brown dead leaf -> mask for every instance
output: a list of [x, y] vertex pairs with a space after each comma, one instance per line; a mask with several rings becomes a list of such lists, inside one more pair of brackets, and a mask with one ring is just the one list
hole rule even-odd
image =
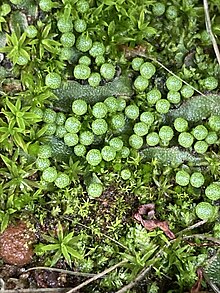
[[201, 284], [203, 277], [202, 269], [200, 268], [198, 268], [197, 271], [198, 278], [196, 282], [193, 286], [190, 291], [190, 293], [197, 293], [202, 292], [200, 291], [201, 285]]

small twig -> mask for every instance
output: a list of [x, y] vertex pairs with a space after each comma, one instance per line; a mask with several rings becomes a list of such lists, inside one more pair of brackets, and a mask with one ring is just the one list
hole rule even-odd
[[115, 293], [124, 293], [129, 291], [127, 290], [130, 290], [132, 288], [145, 277], [146, 274], [151, 270], [152, 266], [152, 265], [147, 268], [144, 268], [136, 278], [131, 282], [127, 285], [122, 288]]
[[200, 221], [182, 230], [176, 233], [176, 235], [182, 234], [186, 232], [194, 229], [199, 227], [203, 225], [207, 222], [207, 220], [204, 220]]
[[220, 66], [220, 54], [217, 42], [216, 41], [215, 37], [212, 31], [211, 25], [210, 14], [209, 16], [208, 2], [207, 0], [203, 0], [204, 9], [205, 13], [205, 19], [206, 27], [207, 31], [210, 36], [214, 50], [217, 60]]
[[[61, 269], [49, 267], [33, 267], [31, 268], [30, 268], [24, 271], [24, 273], [35, 270], [48, 270], [61, 273], [66, 274], [79, 276], [88, 277], [93, 277], [97, 275], [95, 274], [87, 273], [77, 272]], [[23, 275], [23, 272], [22, 273]]]
[[114, 270], [119, 267], [128, 262], [127, 260], [124, 260], [119, 263], [109, 268], [98, 274], [97, 274], [93, 277], [77, 286], [65, 293], [71, 293], [76, 292], [80, 289], [84, 287], [90, 283], [100, 278]]
[[195, 234], [193, 235], [185, 236], [181, 239], [185, 240], [184, 239], [196, 238], [204, 240], [210, 241], [219, 245], [220, 245], [220, 239], [219, 239], [212, 237], [207, 236], [200, 234]]

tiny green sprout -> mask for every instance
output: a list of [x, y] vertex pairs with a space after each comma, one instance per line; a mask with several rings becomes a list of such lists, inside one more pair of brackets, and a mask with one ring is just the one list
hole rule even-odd
[[130, 105], [126, 107], [125, 110], [125, 115], [130, 119], [134, 120], [138, 118], [139, 114], [139, 110], [138, 106], [134, 105]]
[[135, 134], [139, 136], [144, 136], [148, 133], [149, 127], [146, 123], [142, 122], [138, 122], [134, 125], [133, 129]]
[[169, 126], [162, 126], [159, 131], [159, 136], [162, 141], [169, 141], [173, 138], [174, 134], [174, 133], [173, 129]]
[[216, 89], [218, 86], [218, 80], [214, 77], [207, 77], [207, 78], [201, 81], [200, 83], [205, 89], [210, 91]]
[[36, 160], [35, 165], [36, 163], [36, 168], [41, 171], [42, 171], [49, 167], [50, 165], [50, 160], [47, 158], [40, 158], [39, 156]]
[[107, 107], [109, 112], [114, 113], [118, 110], [118, 102], [116, 98], [112, 96], [111, 97], [107, 97], [104, 101], [104, 102]]
[[211, 200], [219, 200], [220, 198], [220, 182], [214, 182], [212, 183], [206, 187], [205, 191], [205, 195]]
[[206, 152], [208, 148], [208, 144], [204, 141], [197, 141], [194, 145], [194, 149], [197, 153], [202, 154], [206, 153]]
[[78, 12], [83, 14], [84, 13], [88, 12], [89, 8], [90, 8], [89, 5], [88, 1], [84, 0], [78, 0], [76, 4], [76, 8]]
[[49, 124], [50, 123], [55, 123], [56, 119], [56, 115], [57, 115], [55, 111], [51, 109], [47, 109], [44, 111], [43, 120], [44, 122]]
[[46, 124], [47, 130], [46, 128], [45, 135], [50, 135], [48, 136], [55, 134], [56, 130], [57, 127], [55, 123], [48, 123], [50, 124]]
[[66, 18], [63, 16], [59, 18], [57, 24], [58, 30], [63, 33], [71, 32], [73, 29], [73, 24], [71, 19], [70, 18]]
[[164, 99], [161, 99], [156, 102], [156, 106], [155, 106], [158, 113], [163, 114], [169, 113], [168, 112], [170, 108], [170, 102], [168, 100]]
[[67, 132], [67, 131], [64, 125], [58, 125], [56, 131], [55, 135], [60, 138], [63, 138], [64, 136]]
[[101, 76], [107, 80], [110, 80], [114, 78], [116, 72], [115, 67], [115, 66], [109, 63], [106, 63], [102, 64], [100, 68], [100, 72]]
[[182, 96], [187, 99], [193, 96], [194, 94], [194, 89], [188, 85], [183, 85], [181, 89], [181, 91], [180, 91]]
[[166, 81], [166, 85], [169, 91], [179, 91], [181, 89], [182, 85], [182, 81], [176, 77], [174, 76], [170, 76]]
[[130, 146], [134, 148], [135, 149], [140, 149], [143, 145], [143, 138], [135, 134], [131, 135], [129, 138], [129, 142]]
[[81, 57], [80, 57], [78, 61], [79, 64], [84, 64], [82, 65], [90, 66], [91, 64], [91, 58], [85, 55]]
[[99, 197], [101, 196], [103, 191], [103, 187], [102, 184], [98, 183], [91, 183], [88, 187], [87, 191], [89, 196], [93, 198]]
[[121, 176], [123, 180], [128, 180], [131, 176], [132, 175], [130, 170], [128, 169], [123, 169], [121, 172]]
[[190, 180], [190, 176], [186, 171], [182, 170], [181, 170], [177, 172], [175, 178], [176, 183], [181, 186], [187, 186], [189, 184]]
[[220, 130], [220, 116], [216, 115], [212, 115], [212, 117], [211, 115], [208, 121], [208, 123], [210, 127], [213, 131], [219, 132]]
[[123, 146], [121, 150], [120, 154], [122, 158], [126, 158], [129, 157], [130, 153], [130, 149], [128, 147], [124, 146]]
[[66, 121], [65, 123], [65, 127], [67, 131], [71, 133], [75, 133], [79, 132], [79, 131], [81, 128], [81, 123], [77, 118], [73, 117], [69, 117]]
[[28, 38], [32, 38], [31, 39], [36, 37], [38, 32], [35, 26], [33, 25], [29, 25], [26, 29], [25, 31], [27, 35]]
[[150, 90], [147, 94], [147, 100], [149, 105], [151, 106], [155, 104], [157, 104], [155, 103], [161, 99], [161, 92], [157, 89], [153, 88], [155, 89]]
[[73, 101], [72, 106], [72, 110], [74, 114], [75, 112], [75, 114], [80, 116], [84, 115], [87, 111], [87, 104], [84, 100], [80, 99]]
[[157, 146], [155, 145], [159, 144], [160, 139], [158, 133], [154, 132], [149, 133], [146, 137], [146, 141], [149, 146]]
[[192, 133], [195, 138], [195, 139], [199, 140], [203, 140], [207, 137], [208, 133], [208, 132], [207, 128], [203, 125], [197, 125], [192, 131]]
[[140, 116], [140, 121], [144, 122], [145, 123], [150, 126], [151, 125], [153, 124], [154, 120], [154, 114], [151, 112], [143, 112]]
[[101, 151], [102, 158], [106, 161], [108, 162], [114, 160], [116, 156], [116, 151], [113, 147], [109, 146], [104, 146]]
[[43, 171], [42, 176], [43, 180], [47, 181], [45, 182], [49, 182], [51, 183], [55, 181], [57, 177], [57, 169], [56, 171], [55, 167], [49, 167], [47, 168]]
[[149, 84], [149, 80], [144, 77], [140, 75], [140, 76], [137, 77], [134, 82], [134, 86], [137, 91], [141, 92], [146, 90]]
[[89, 53], [93, 58], [94, 56], [94, 58], [105, 54], [105, 47], [103, 43], [99, 42], [94, 42], [90, 50], [89, 49]]
[[181, 96], [179, 92], [175, 91], [169, 91], [167, 94], [167, 99], [170, 103], [175, 104], [176, 104], [180, 103], [181, 99]]
[[81, 33], [85, 31], [86, 31], [87, 27], [87, 24], [85, 20], [83, 19], [76, 19], [74, 22], [74, 28], [76, 32]]
[[48, 145], [40, 145], [38, 151], [38, 157], [41, 158], [47, 159], [48, 158], [52, 157], [52, 148]]
[[203, 220], [208, 220], [212, 218], [214, 214], [214, 208], [210, 203], [206, 202], [199, 202], [201, 203], [197, 204], [195, 211], [197, 216], [199, 216], [197, 217]]
[[112, 116], [111, 121], [112, 128], [117, 129], [122, 129], [125, 125], [125, 119], [124, 114], [120, 113], [118, 114], [116, 114]]
[[167, 19], [169, 20], [173, 20], [177, 18], [178, 16], [178, 11], [176, 6], [172, 5], [168, 6], [168, 7], [165, 14]]
[[57, 187], [60, 188], [64, 188], [70, 185], [70, 179], [68, 175], [63, 173], [59, 173], [56, 179], [55, 178], [55, 182], [54, 182]]
[[74, 71], [73, 73], [75, 78], [77, 79], [81, 79], [83, 80], [88, 79], [91, 73], [91, 70], [89, 66], [83, 64], [79, 64], [75, 66]]
[[156, 70], [156, 68], [152, 63], [148, 62], [144, 62], [140, 67], [140, 72], [141, 76], [142, 76], [147, 79], [149, 79], [155, 74]]
[[194, 139], [192, 135], [190, 133], [186, 132], [181, 132], [183, 133], [180, 133], [178, 137], [178, 141], [181, 146], [185, 148], [190, 148], [192, 146]]
[[84, 131], [80, 133], [79, 139], [81, 144], [85, 146], [91, 145], [93, 143], [94, 139], [94, 134], [90, 131]]
[[60, 40], [61, 44], [65, 47], [70, 48], [75, 44], [75, 35], [71, 32], [65, 32], [67, 33], [63, 33], [61, 36]]
[[188, 128], [188, 124], [187, 120], [186, 120], [183, 118], [179, 117], [175, 119], [174, 122], [174, 128], [179, 132], [186, 132]]
[[100, 151], [97, 149], [93, 149], [89, 150], [86, 156], [86, 159], [89, 164], [93, 166], [96, 166], [100, 164], [102, 160], [102, 157]]
[[61, 76], [57, 73], [53, 73], [55, 72], [47, 74], [45, 78], [45, 82], [46, 86], [47, 86], [52, 89], [56, 89], [60, 87], [61, 83]]
[[78, 144], [79, 138], [77, 134], [75, 133], [68, 133], [64, 135], [64, 143], [68, 146], [74, 146]]
[[92, 72], [89, 78], [88, 77], [88, 82], [90, 86], [95, 87], [99, 86], [99, 85], [101, 81], [101, 76], [100, 74], [96, 72]]
[[98, 135], [102, 135], [106, 133], [108, 129], [108, 125], [106, 121], [103, 119], [97, 119], [93, 121], [92, 124], [92, 130], [94, 133], [94, 134]]
[[209, 145], [214, 144], [218, 141], [218, 136], [216, 132], [212, 131], [210, 132], [209, 132], [205, 140]]
[[81, 157], [85, 155], [86, 153], [86, 149], [85, 145], [81, 144], [76, 144], [78, 145], [74, 146], [74, 152], [76, 156]]
[[131, 65], [133, 70], [138, 71], [140, 70], [140, 67], [144, 62], [143, 58], [137, 57], [133, 59]]
[[112, 138], [109, 142], [109, 145], [115, 149], [117, 151], [118, 151], [122, 150], [123, 145], [123, 141], [118, 137], [116, 137]]
[[77, 38], [76, 45], [77, 50], [81, 51], [82, 52], [86, 52], [90, 50], [92, 46], [92, 40], [89, 36], [82, 34]]
[[[45, 12], [49, 12], [53, 7], [53, 2], [50, 0], [40, 0], [39, 2], [39, 6], [41, 10]], [[14, 5], [13, 1], [17, 2], [21, 2], [19, 4], [23, 1], [21, 0], [10, 0]]]
[[192, 174], [190, 178], [190, 183], [193, 187], [198, 188], [199, 188], [204, 184], [205, 180], [203, 174], [200, 172], [196, 172], [192, 173]]
[[66, 121], [66, 117], [64, 113], [63, 112], [59, 112], [56, 114], [56, 118], [55, 123], [58, 125], [64, 125], [65, 121]]
[[166, 9], [165, 4], [164, 4], [160, 2], [156, 2], [158, 3], [154, 3], [152, 9], [153, 14], [158, 17], [163, 15], [164, 14]]
[[92, 113], [95, 118], [103, 118], [107, 115], [108, 109], [108, 108], [105, 103], [101, 102], [97, 102], [93, 107], [92, 109]]

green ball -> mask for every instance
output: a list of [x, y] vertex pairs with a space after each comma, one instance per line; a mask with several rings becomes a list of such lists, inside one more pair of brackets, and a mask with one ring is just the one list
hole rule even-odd
[[181, 95], [185, 98], [187, 99], [193, 96], [194, 94], [194, 89], [191, 87], [187, 85], [183, 85], [183, 87], [181, 89]]
[[138, 76], [135, 80], [134, 82], [134, 86], [136, 90], [141, 92], [146, 90], [149, 84], [149, 80], [147, 79], [142, 76]]
[[103, 119], [97, 119], [93, 121], [92, 124], [92, 129], [93, 133], [97, 135], [101, 135], [105, 134], [108, 130], [108, 126], [107, 122]]
[[67, 20], [67, 18], [63, 16], [61, 17], [60, 17], [57, 23], [57, 26], [60, 32], [64, 33], [71, 32], [73, 29], [73, 24], [71, 19], [69, 17]]
[[143, 58], [137, 57], [133, 59], [131, 65], [133, 70], [138, 71], [139, 71], [141, 66], [144, 62]]
[[123, 111], [125, 109], [126, 105], [126, 101], [124, 97], [120, 97], [117, 99], [118, 103], [118, 109], [116, 110], [120, 111]]
[[122, 129], [125, 125], [125, 119], [124, 114], [120, 113], [118, 114], [116, 114], [112, 116], [111, 120], [111, 124], [113, 129]]
[[181, 186], [187, 186], [189, 184], [190, 180], [190, 176], [186, 171], [182, 170], [181, 170], [177, 172], [175, 178], [177, 184]]
[[83, 55], [85, 56], [80, 57], [78, 61], [78, 63], [83, 65], [90, 66], [91, 64], [91, 58], [87, 57], [89, 56]]
[[157, 104], [155, 103], [161, 99], [161, 92], [157, 89], [153, 89], [151, 90], [147, 93], [147, 99], [149, 106], [151, 106], [155, 104]]
[[205, 191], [205, 195], [211, 200], [219, 200], [220, 198], [220, 182], [214, 182], [212, 183], [206, 187]]
[[130, 149], [128, 147], [124, 146], [123, 146], [120, 153], [122, 158], [127, 158], [130, 154]]
[[212, 131], [210, 132], [209, 132], [205, 140], [209, 145], [214, 144], [218, 141], [218, 136], [216, 132]]
[[35, 165], [36, 163], [36, 168], [41, 171], [42, 171], [49, 167], [50, 165], [50, 160], [47, 158], [40, 158], [39, 156], [36, 160]]
[[72, 103], [72, 110], [74, 114], [75, 112], [75, 114], [80, 116], [85, 114], [87, 111], [87, 104], [84, 100], [80, 99], [76, 100]]
[[52, 150], [51, 146], [47, 145], [40, 145], [38, 151], [38, 157], [41, 158], [46, 159], [52, 157]]
[[68, 175], [63, 173], [59, 173], [54, 183], [55, 183], [55, 185], [59, 188], [64, 188], [70, 185], [70, 179]]
[[56, 123], [58, 125], [64, 125], [65, 121], [66, 121], [66, 117], [64, 113], [60, 112], [58, 112], [56, 116], [55, 124]]
[[114, 78], [116, 72], [115, 67], [115, 66], [109, 63], [105, 63], [101, 65], [100, 72], [101, 76], [107, 80], [110, 80]]
[[192, 135], [190, 133], [186, 132], [181, 132], [183, 133], [180, 133], [178, 137], [178, 141], [181, 146], [185, 148], [190, 148], [192, 146], [194, 139]]
[[87, 191], [89, 196], [93, 198], [99, 197], [101, 196], [103, 191], [103, 187], [102, 184], [98, 183], [91, 183], [88, 187]]
[[123, 146], [123, 142], [120, 138], [116, 137], [112, 138], [109, 142], [109, 145], [115, 149], [116, 151], [120, 151], [121, 150]]
[[146, 141], [149, 146], [157, 146], [155, 145], [159, 144], [160, 139], [158, 133], [154, 132], [152, 132], [148, 134], [146, 138]]
[[190, 180], [190, 184], [194, 187], [199, 188], [203, 185], [205, 181], [204, 177], [201, 172], [195, 172], [191, 175]]
[[116, 98], [112, 96], [111, 97], [107, 97], [104, 101], [105, 105], [106, 105], [108, 110], [110, 113], [114, 113], [117, 112], [118, 108], [118, 102]]
[[206, 153], [206, 152], [208, 148], [208, 144], [204, 141], [197, 141], [194, 145], [194, 149], [197, 153], [202, 154]]
[[43, 120], [44, 122], [49, 124], [50, 123], [55, 123], [56, 119], [56, 115], [57, 115], [55, 111], [51, 109], [46, 109], [44, 112], [43, 116]]
[[45, 135], [49, 135], [50, 136], [54, 134], [55, 134], [56, 130], [57, 127], [55, 123], [50, 123], [45, 125], [47, 128], [45, 134]]
[[99, 73], [93, 72], [89, 75], [91, 76], [88, 78], [88, 82], [90, 86], [95, 87], [99, 86], [99, 85], [101, 81], [101, 77]]
[[182, 86], [182, 81], [176, 77], [174, 76], [170, 76], [166, 81], [166, 85], [169, 91], [176, 91], [176, 92], [180, 90]]
[[80, 51], [85, 53], [86, 52], [90, 50], [92, 46], [92, 40], [89, 36], [82, 34], [77, 38], [76, 45], [76, 49]]
[[151, 125], [153, 124], [154, 120], [154, 114], [151, 112], [143, 112], [140, 116], [140, 121], [144, 122], [145, 123], [150, 126]]
[[49, 167], [45, 169], [42, 174], [42, 177], [44, 181], [49, 182], [51, 183], [55, 181], [57, 177], [57, 172], [55, 168], [56, 167]]
[[88, 65], [81, 64], [79, 64], [75, 66], [74, 71], [74, 76], [76, 79], [80, 79], [84, 80], [88, 79], [91, 73], [91, 71], [90, 67], [86, 66]]
[[94, 140], [94, 134], [90, 131], [84, 131], [80, 133], [79, 139], [81, 144], [87, 146], [92, 144]]
[[220, 116], [214, 115], [210, 116], [210, 117], [208, 121], [208, 123], [210, 127], [213, 131], [219, 132], [220, 130]]
[[183, 118], [179, 117], [175, 119], [174, 122], [174, 128], [179, 132], [186, 132], [188, 128], [188, 124], [187, 120], [186, 120]]
[[78, 145], [74, 146], [74, 151], [75, 155], [80, 157], [85, 155], [86, 153], [86, 147], [85, 146], [81, 144], [76, 144]]
[[173, 138], [174, 134], [174, 133], [173, 129], [169, 126], [162, 126], [159, 131], [159, 136], [162, 141], [169, 141]]
[[133, 128], [135, 134], [139, 136], [144, 136], [148, 133], [149, 127], [148, 125], [143, 122], [139, 122], [135, 124]]
[[198, 217], [199, 218], [203, 220], [209, 220], [214, 214], [214, 208], [210, 203], [206, 202], [199, 202], [201, 203], [197, 204], [195, 212]]
[[93, 107], [92, 109], [92, 113], [95, 118], [103, 118], [107, 115], [108, 109], [108, 108], [105, 103], [101, 102], [97, 102]]
[[57, 73], [50, 73], [46, 75], [45, 82], [46, 86], [47, 86], [52, 89], [58, 89], [61, 85], [61, 76]]
[[164, 99], [161, 99], [157, 101], [156, 104], [156, 108], [157, 112], [161, 114], [165, 114], [168, 113], [168, 112], [170, 108], [170, 102], [168, 100]]
[[96, 166], [100, 164], [102, 160], [102, 157], [100, 151], [97, 149], [93, 149], [89, 150], [86, 156], [86, 159], [89, 164], [93, 166]]
[[69, 117], [66, 121], [65, 123], [65, 127], [68, 132], [73, 133], [78, 133], [81, 128], [81, 123], [77, 118], [73, 117]]
[[94, 57], [94, 58], [105, 54], [105, 47], [103, 43], [99, 42], [94, 42], [89, 52], [92, 57]]
[[176, 6], [172, 5], [168, 6], [168, 7], [165, 14], [166, 14], [166, 18], [169, 20], [173, 20], [177, 18], [178, 16], [178, 11]]
[[125, 169], [121, 171], [121, 176], [123, 180], [128, 180], [131, 176], [132, 175], [130, 170], [129, 169]]
[[67, 48], [71, 48], [75, 43], [75, 35], [71, 32], [65, 32], [67, 33], [63, 33], [61, 36], [60, 41], [63, 46]]
[[129, 142], [130, 146], [134, 148], [135, 149], [140, 149], [143, 145], [143, 138], [135, 134], [131, 135], [129, 138]]
[[208, 133], [208, 131], [204, 125], [197, 125], [192, 131], [192, 133], [195, 138], [195, 139], [199, 140], [203, 140], [207, 137]]
[[79, 138], [77, 134], [75, 133], [68, 133], [64, 135], [64, 143], [68, 146], [74, 146], [78, 144]]
[[67, 132], [67, 131], [64, 125], [58, 125], [56, 131], [55, 135], [60, 138], [63, 138], [64, 136]]
[[155, 74], [156, 70], [156, 68], [152, 63], [148, 62], [144, 62], [140, 67], [140, 73], [144, 78], [149, 79]]
[[125, 115], [130, 119], [134, 120], [138, 118], [139, 114], [139, 110], [138, 106], [134, 105], [130, 105], [126, 107], [125, 110]]
[[74, 22], [74, 28], [76, 32], [81, 33], [85, 31], [86, 31], [87, 25], [86, 21], [83, 19], [76, 19]]
[[181, 99], [180, 93], [176, 91], [169, 91], [167, 95], [167, 99], [170, 103], [175, 104], [176, 104], [180, 103]]
[[210, 91], [216, 89], [218, 86], [218, 80], [214, 77], [208, 77], [201, 82], [204, 88]]
[[158, 17], [163, 15], [165, 12], [166, 8], [164, 4], [160, 2], [156, 2], [158, 3], [154, 3], [152, 9], [153, 14]]
[[36, 37], [38, 32], [35, 26], [33, 25], [29, 25], [26, 29], [26, 31], [25, 29], [28, 38], [35, 38]]
[[109, 146], [104, 146], [101, 151], [102, 158], [106, 161], [108, 162], [114, 160], [116, 156], [116, 151], [113, 147]]

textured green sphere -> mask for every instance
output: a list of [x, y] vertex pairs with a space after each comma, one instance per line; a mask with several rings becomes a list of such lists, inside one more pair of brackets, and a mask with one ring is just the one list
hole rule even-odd
[[212, 217], [214, 213], [214, 209], [213, 207], [210, 203], [206, 202], [199, 202], [201, 203], [197, 204], [195, 212], [198, 217], [199, 218], [203, 220], [207, 220], [211, 218], [212, 218]]
[[93, 149], [89, 150], [86, 156], [86, 159], [89, 164], [93, 166], [96, 166], [101, 163], [102, 159], [102, 157], [100, 151], [97, 149]]
[[182, 170], [181, 170], [177, 172], [176, 175], [175, 179], [177, 184], [181, 186], [187, 186], [189, 184], [190, 180], [190, 176], [186, 171]]
[[140, 149], [143, 145], [143, 138], [135, 134], [131, 135], [129, 138], [129, 142], [130, 146], [134, 148], [135, 149]]
[[140, 72], [141, 76], [142, 76], [147, 79], [149, 79], [155, 74], [156, 70], [156, 68], [152, 63], [148, 62], [144, 62], [140, 67]]
[[220, 198], [220, 182], [214, 182], [212, 183], [208, 186], [206, 187], [205, 191], [205, 195], [211, 200], [219, 200]]
[[49, 167], [47, 168], [43, 171], [42, 176], [43, 180], [44, 180], [51, 183], [55, 181], [57, 177], [57, 172], [55, 168], [56, 167]]
[[102, 195], [103, 189], [102, 184], [98, 183], [91, 183], [88, 187], [87, 191], [89, 196], [93, 198], [100, 197]]
[[203, 175], [201, 175], [203, 174], [199, 172], [195, 172], [191, 175], [190, 180], [190, 182], [193, 187], [199, 188], [204, 184], [205, 180]]
[[61, 76], [57, 73], [50, 73], [46, 75], [45, 82], [46, 86], [51, 87], [49, 88], [55, 89], [59, 88], [61, 84]]
[[55, 183], [55, 185], [59, 188], [64, 188], [68, 186], [69, 184], [70, 186], [70, 179], [68, 175], [63, 173], [59, 173], [54, 183]]
[[102, 158], [106, 161], [108, 162], [114, 160], [116, 156], [116, 151], [113, 147], [109, 146], [104, 146], [101, 151]]
[[169, 91], [179, 91], [181, 89], [182, 85], [182, 81], [176, 77], [174, 76], [170, 76], [166, 81], [166, 85]]
[[192, 135], [190, 133], [186, 132], [183, 132], [179, 134], [178, 141], [181, 146], [185, 148], [188, 148], [192, 146], [194, 139]]
[[74, 114], [75, 112], [75, 114], [80, 116], [85, 114], [87, 111], [87, 104], [84, 100], [78, 99], [80, 100], [75, 100], [72, 104], [72, 110]]

